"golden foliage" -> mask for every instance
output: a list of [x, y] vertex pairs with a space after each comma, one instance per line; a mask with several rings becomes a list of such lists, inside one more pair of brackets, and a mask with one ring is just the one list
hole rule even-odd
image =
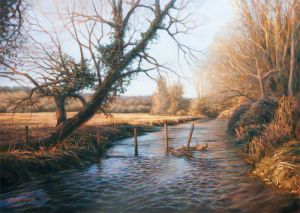
[[293, 140], [288, 142], [281, 147], [273, 154], [262, 159], [256, 166], [252, 173], [262, 178], [266, 182], [270, 182], [279, 187], [300, 195], [300, 145], [299, 141]]
[[262, 135], [257, 137], [254, 137], [252, 141], [248, 144], [248, 155], [247, 160], [252, 163], [256, 163], [257, 162], [268, 153], [272, 152], [273, 149], [281, 145], [292, 138], [295, 126], [296, 120], [296, 105], [295, 98], [291, 97], [282, 97], [279, 102], [279, 106], [275, 116], [274, 120], [268, 124], [266, 126]]

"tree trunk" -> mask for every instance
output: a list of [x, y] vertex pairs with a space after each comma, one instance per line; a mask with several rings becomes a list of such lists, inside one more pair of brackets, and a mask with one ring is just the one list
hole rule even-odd
[[55, 99], [56, 109], [56, 114], [57, 122], [56, 127], [60, 125], [63, 122], [67, 120], [67, 116], [65, 106], [65, 97], [61, 96], [57, 96], [53, 99]]
[[[111, 89], [117, 78], [117, 72], [114, 72], [103, 81], [103, 82], [96, 91], [95, 94], [92, 99], [84, 108], [84, 109], [72, 117], [60, 123], [50, 135], [42, 140], [41, 143], [47, 147], [54, 145], [65, 139], [71, 132], [78, 128], [83, 124], [93, 117], [96, 113], [98, 109], [98, 107], [102, 105], [105, 101]], [[38, 143], [33, 143], [32, 146], [34, 148], [38, 148]]]
[[265, 94], [264, 80], [265, 80], [262, 74], [262, 72], [259, 65], [258, 59], [257, 57], [255, 61], [256, 65], [257, 75], [256, 77], [259, 83], [260, 91], [260, 98], [263, 99], [264, 99], [266, 95]]
[[258, 78], [260, 89], [260, 93], [261, 99], [264, 99], [266, 97], [264, 85], [264, 79], [262, 78]]
[[[98, 85], [92, 99], [82, 110], [72, 117], [59, 124], [51, 134], [51, 135], [39, 141], [47, 147], [54, 145], [65, 139], [69, 134], [93, 117], [96, 113], [98, 109], [101, 105], [105, 103], [110, 94], [115, 88], [113, 87], [117, 80], [121, 80], [127, 76], [121, 73], [126, 68], [132, 63], [135, 58], [139, 56], [139, 53], [144, 51], [148, 44], [155, 36], [158, 30], [161, 28], [164, 18], [169, 15], [169, 10], [174, 7], [176, 0], [170, 0], [161, 11], [159, 1], [154, 1], [157, 7], [155, 10], [155, 17], [150, 26], [145, 32], [140, 41], [127, 53], [123, 55], [124, 51], [124, 46], [123, 35], [118, 32], [121, 29], [118, 29], [119, 23], [116, 23], [117, 28], [116, 29], [115, 35], [119, 35], [114, 39], [112, 48], [107, 49], [111, 52], [110, 55], [110, 60], [106, 61], [108, 70], [106, 76], [99, 86]], [[38, 143], [34, 143], [31, 147], [39, 147]], [[131, 72], [127, 72], [127, 74], [129, 77]], [[125, 31], [122, 28], [120, 32]], [[121, 3], [123, 1], [118, 1]]]
[[288, 85], [288, 95], [290, 96], [294, 96], [293, 88], [294, 84], [295, 68], [295, 45], [294, 34], [292, 31], [291, 40], [291, 52], [290, 65], [290, 69]]

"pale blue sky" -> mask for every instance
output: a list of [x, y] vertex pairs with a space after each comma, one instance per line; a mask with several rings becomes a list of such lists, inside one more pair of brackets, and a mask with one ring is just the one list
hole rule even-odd
[[[207, 51], [208, 47], [211, 45], [216, 33], [222, 33], [222, 29], [228, 25], [233, 18], [234, 14], [232, 3], [232, 0], [195, 0], [193, 11], [192, 20], [197, 23], [201, 24], [199, 27], [192, 31], [193, 36], [186, 37], [182, 37], [184, 43], [198, 50]], [[178, 63], [177, 50], [175, 43], [170, 40], [167, 35], [161, 34], [156, 44], [150, 47], [151, 52], [161, 63], [166, 64], [180, 75], [185, 77], [181, 81], [184, 86], [184, 97], [196, 97], [196, 90], [194, 86], [194, 81], [195, 77], [193, 74], [197, 68], [195, 65], [191, 66], [186, 65], [184, 58], [180, 58]], [[150, 95], [154, 92], [156, 85], [155, 81], [142, 74], [138, 78], [133, 80], [125, 95], [132, 95], [136, 96], [141, 95]], [[60, 0], [42, 0], [38, 2], [34, 0], [32, 2], [36, 9], [38, 8], [45, 12], [51, 11], [52, 10], [50, 2], [56, 2], [56, 4], [63, 4], [64, 2]], [[169, 73], [167, 77], [169, 83], [178, 81], [178, 77]], [[0, 79], [0, 85], [13, 85], [10, 83]], [[198, 53], [198, 57], [204, 57], [203, 54]], [[207, 83], [204, 78], [204, 83]]]
[[[192, 47], [205, 52], [212, 43], [214, 36], [218, 33], [222, 33], [223, 29], [228, 25], [233, 18], [234, 12], [232, 0], [197, 0], [197, 5], [196, 12], [194, 15], [200, 23], [204, 22], [199, 28], [195, 29], [193, 33], [197, 36], [189, 37], [189, 43]], [[189, 97], [196, 97], [196, 92], [193, 80], [196, 77], [192, 74], [195, 72], [196, 67], [191, 67], [185, 66], [179, 67], [177, 62], [176, 49], [173, 45], [168, 42], [164, 41], [163, 37], [160, 37], [160, 44], [151, 49], [157, 57], [163, 62], [170, 62], [173, 69], [182, 75], [183, 74], [188, 80], [183, 79], [181, 80], [184, 85], [184, 96]], [[129, 87], [125, 95], [148, 95], [152, 94], [155, 89], [155, 82], [144, 75], [140, 75]], [[168, 77], [170, 83], [171, 82], [177, 81], [177, 77], [170, 75]], [[201, 57], [201, 53], [199, 56]]]

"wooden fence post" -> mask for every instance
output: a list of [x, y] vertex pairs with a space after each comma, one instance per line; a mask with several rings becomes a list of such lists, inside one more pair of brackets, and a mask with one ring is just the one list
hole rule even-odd
[[98, 153], [102, 152], [101, 148], [102, 150], [102, 147], [100, 145], [100, 134], [98, 129], [96, 132], [97, 136], [96, 134], [96, 140], [95, 147]]
[[30, 143], [29, 139], [30, 141], [29, 136], [29, 128], [26, 124], [25, 129], [25, 146], [29, 144]]
[[186, 151], [190, 150], [189, 149], [190, 143], [191, 141], [194, 128], [194, 123], [193, 123], [190, 130], [189, 136], [187, 142]]
[[134, 142], [135, 152], [135, 156], [138, 156], [138, 147], [137, 134], [137, 130], [138, 129], [134, 128]]
[[168, 138], [168, 131], [167, 122], [165, 122], [164, 125], [165, 139], [165, 150], [167, 153], [169, 149]]

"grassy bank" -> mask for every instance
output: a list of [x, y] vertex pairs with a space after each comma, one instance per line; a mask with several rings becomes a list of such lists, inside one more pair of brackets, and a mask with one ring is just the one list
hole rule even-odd
[[[82, 128], [72, 134], [69, 139], [58, 145], [47, 150], [28, 151], [24, 150], [14, 150], [1, 152], [0, 160], [1, 162], [1, 171], [0, 175], [1, 181], [1, 190], [16, 183], [33, 179], [40, 176], [58, 172], [64, 170], [68, 170], [85, 166], [95, 162], [101, 154], [103, 154], [106, 149], [112, 145], [114, 141], [132, 136], [134, 126], [124, 125], [117, 125], [119, 126], [109, 127], [108, 126], [99, 128], [95, 127], [88, 127]], [[151, 127], [137, 127], [139, 135], [155, 130]]]
[[[55, 113], [53, 112], [51, 113], [18, 113], [14, 114], [8, 113], [0, 113], [0, 150], [4, 151], [14, 149], [20, 146], [24, 145], [25, 139], [25, 128], [26, 124], [29, 127], [30, 137], [35, 138], [41, 138], [49, 134], [56, 124], [56, 120]], [[102, 114], [97, 114], [89, 121], [82, 127], [88, 131], [89, 128], [95, 127], [99, 129], [105, 127], [123, 125], [146, 126], [161, 126], [166, 122], [171, 125], [180, 123], [190, 121], [198, 117], [184, 116], [157, 116], [144, 113], [119, 113], [115, 114], [111, 114], [110, 116], [105, 116]], [[70, 116], [74, 114], [72, 112], [68, 114]]]
[[43, 149], [35, 151], [28, 151], [24, 150], [24, 125], [30, 125], [30, 137], [41, 137], [51, 131], [55, 122], [55, 118], [47, 117], [51, 122], [49, 126], [42, 126], [43, 120], [41, 116], [45, 116], [45, 113], [37, 113], [32, 115], [29, 123], [25, 114], [17, 114], [14, 118], [14, 126], [10, 125], [9, 120], [4, 118], [11, 116], [7, 114], [1, 114], [1, 119], [6, 122], [1, 122], [1, 151], [0, 159], [1, 167], [0, 177], [2, 190], [19, 182], [30, 180], [45, 175], [58, 172], [82, 167], [93, 163], [103, 154], [106, 149], [112, 145], [114, 141], [133, 136], [133, 128], [136, 127], [139, 135], [143, 134], [147, 132], [157, 130], [154, 126], [160, 126], [166, 121], [171, 125], [190, 121], [196, 119], [195, 117], [152, 116], [147, 114], [120, 114], [116, 116], [108, 118], [103, 117], [94, 119], [73, 133], [62, 143], [47, 150]]
[[267, 183], [276, 185], [278, 187], [296, 194], [300, 195], [300, 141], [292, 140], [287, 142], [283, 145], [264, 157], [256, 164], [252, 174], [259, 177]]
[[234, 112], [229, 123], [229, 133], [234, 134], [237, 139], [242, 143], [246, 161], [254, 166], [252, 174], [259, 177], [264, 181], [275, 185], [278, 187], [296, 194], [300, 195], [300, 142], [296, 135], [298, 131], [296, 125], [299, 119], [297, 111], [296, 99], [289, 97], [283, 97], [276, 103], [272, 100], [261, 100], [247, 105], [243, 105]]

